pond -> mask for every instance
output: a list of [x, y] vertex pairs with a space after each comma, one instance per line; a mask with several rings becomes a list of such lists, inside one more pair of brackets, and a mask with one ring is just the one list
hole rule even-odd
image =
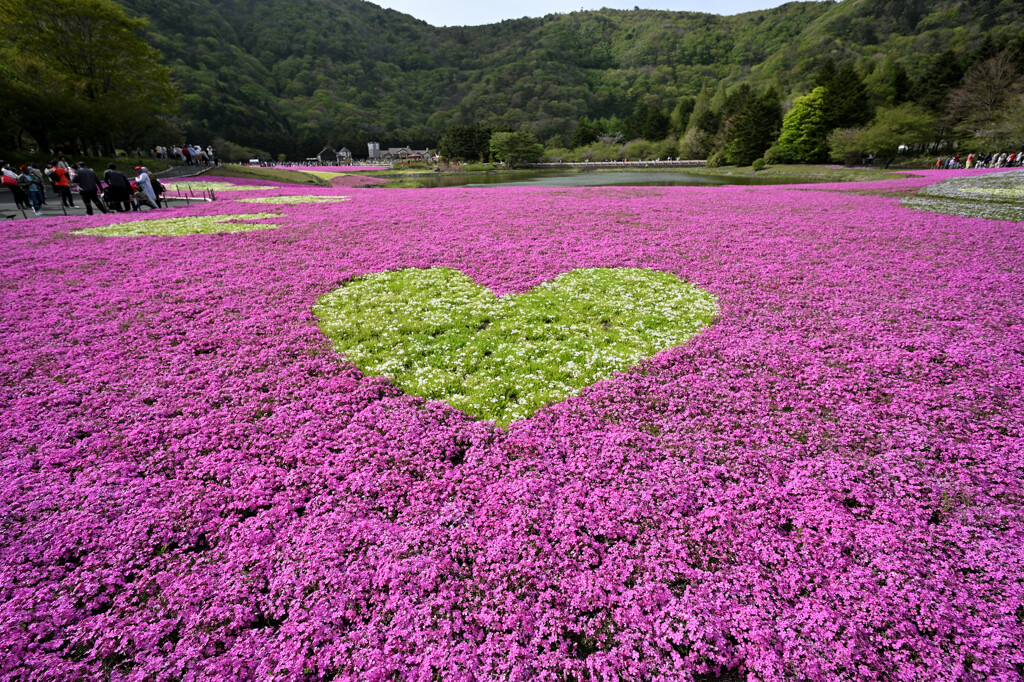
[[543, 187], [637, 186], [703, 186], [791, 184], [821, 182], [821, 179], [777, 176], [759, 177], [732, 175], [714, 175], [682, 170], [653, 169], [605, 170], [544, 170], [498, 171], [436, 174], [406, 177], [403, 181], [423, 188], [440, 187], [528, 186]]

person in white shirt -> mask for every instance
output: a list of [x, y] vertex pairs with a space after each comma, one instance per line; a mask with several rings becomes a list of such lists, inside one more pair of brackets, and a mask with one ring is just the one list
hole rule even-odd
[[138, 186], [149, 200], [149, 205], [151, 209], [157, 209], [156, 199], [156, 195], [148, 173], [143, 167], [138, 166], [134, 169], [139, 172], [135, 180]]

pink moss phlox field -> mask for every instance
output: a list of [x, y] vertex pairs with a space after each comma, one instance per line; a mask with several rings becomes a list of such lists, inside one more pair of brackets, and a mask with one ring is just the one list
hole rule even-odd
[[[1024, 450], [1024, 281], [1022, 224], [909, 211], [891, 197], [772, 187], [350, 190], [347, 203], [280, 205], [280, 229], [248, 233], [125, 238], [70, 235], [118, 217], [22, 220], [4, 226], [0, 259], [0, 678], [23, 680], [709, 680], [728, 671], [750, 680], [1016, 680], [1024, 666]], [[331, 349], [310, 309], [318, 296], [359, 275], [398, 268], [456, 268], [497, 293], [522, 292], [575, 267], [642, 267], [669, 271], [717, 295], [722, 316], [701, 335], [504, 430], [403, 394], [386, 379], [365, 377]], [[226, 199], [153, 217], [269, 210]]]

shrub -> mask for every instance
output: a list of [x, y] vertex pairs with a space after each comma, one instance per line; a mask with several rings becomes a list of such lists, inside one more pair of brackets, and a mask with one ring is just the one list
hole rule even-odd
[[619, 156], [628, 160], [650, 160], [656, 158], [657, 154], [656, 144], [643, 139], [637, 139], [629, 142], [622, 146], [619, 150]]
[[721, 151], [717, 151], [707, 159], [707, 166], [712, 168], [719, 167], [725, 164], [725, 154]]
[[758, 158], [753, 161], [752, 165], [753, 171], [760, 171], [766, 168], [767, 165], [764, 158]]

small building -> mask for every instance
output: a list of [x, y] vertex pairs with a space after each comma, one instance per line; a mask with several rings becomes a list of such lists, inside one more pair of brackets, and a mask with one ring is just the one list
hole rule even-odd
[[388, 161], [397, 161], [406, 160], [413, 152], [407, 145], [406, 147], [396, 148], [388, 148], [387, 151], [382, 154], [382, 158]]
[[432, 161], [436, 158], [436, 155], [428, 149], [419, 150], [415, 150], [408, 146], [400, 147], [390, 147], [384, 150], [381, 150], [378, 143], [369, 143], [370, 159], [372, 161], [396, 162], [425, 160]]
[[315, 156], [321, 165], [327, 165], [336, 164], [338, 161], [338, 153], [333, 148], [327, 145]]
[[343, 147], [337, 152], [338, 162], [348, 162], [352, 160], [352, 152], [345, 147]]

